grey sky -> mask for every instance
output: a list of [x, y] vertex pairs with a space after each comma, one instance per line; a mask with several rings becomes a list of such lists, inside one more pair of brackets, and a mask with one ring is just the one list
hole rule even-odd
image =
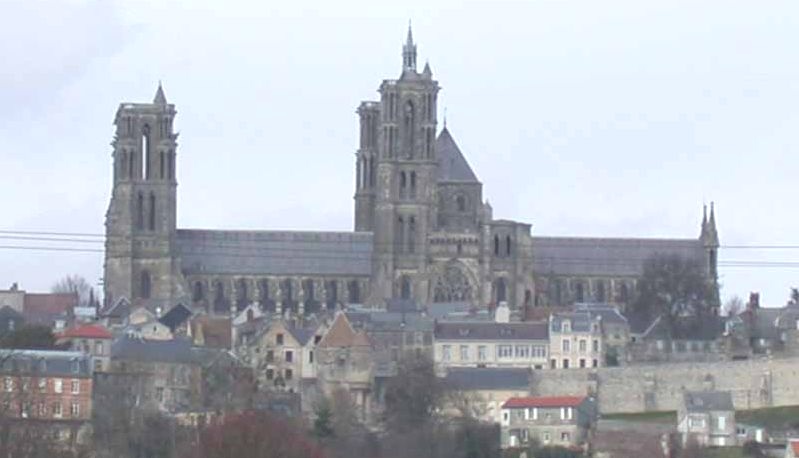
[[[439, 113], [446, 107], [448, 126], [484, 185], [495, 216], [531, 222], [537, 235], [698, 237], [703, 201], [715, 201], [722, 245], [799, 245], [794, 183], [799, 164], [799, 58], [799, 4], [795, 1], [653, 1], [404, 2], [401, 6], [371, 2], [110, 2], [5, 0], [0, 7], [0, 153], [3, 165], [1, 229], [101, 233], [110, 192], [112, 119], [120, 101], [151, 101], [159, 78], [179, 113], [175, 126], [181, 131], [178, 163], [179, 227], [351, 230], [357, 119], [354, 111], [361, 100], [375, 99], [380, 80], [399, 76], [401, 46], [411, 17], [421, 65], [427, 59], [442, 89]], [[36, 252], [0, 249], [0, 288], [17, 281], [28, 290], [46, 290], [60, 276], [74, 272], [98, 280], [102, 269], [101, 254]], [[799, 268], [721, 267], [722, 296], [761, 290], [766, 304], [783, 304]], [[721, 260], [796, 260], [799, 250], [721, 250]], [[0, 245], [31, 243], [0, 239]]]

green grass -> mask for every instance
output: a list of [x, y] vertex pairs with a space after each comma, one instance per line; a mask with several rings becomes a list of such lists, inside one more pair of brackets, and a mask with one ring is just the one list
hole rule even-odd
[[760, 426], [764, 427], [772, 431], [778, 431], [792, 429], [799, 427], [799, 406], [788, 406], [784, 407], [778, 407], [738, 411], [736, 413], [736, 422]]
[[658, 423], [672, 423], [676, 424], [676, 411], [659, 411], [657, 412], [629, 413], [605, 414], [602, 415], [602, 419], [637, 422]]
[[743, 450], [742, 447], [725, 447], [721, 448], [710, 448], [702, 449], [700, 453], [700, 458], [747, 458], [747, 456], [743, 454]]

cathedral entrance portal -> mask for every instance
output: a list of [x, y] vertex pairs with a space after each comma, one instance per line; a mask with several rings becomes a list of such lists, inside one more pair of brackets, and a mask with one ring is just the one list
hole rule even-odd
[[472, 302], [475, 294], [474, 287], [468, 276], [460, 265], [456, 264], [449, 264], [437, 276], [433, 285], [433, 300], [435, 303], [448, 302]]

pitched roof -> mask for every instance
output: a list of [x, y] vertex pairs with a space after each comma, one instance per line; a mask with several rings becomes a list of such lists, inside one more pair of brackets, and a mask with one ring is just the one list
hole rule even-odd
[[179, 326], [188, 320], [192, 315], [192, 311], [187, 307], [181, 303], [171, 308], [171, 309], [159, 319], [160, 322], [168, 327], [173, 331]]
[[445, 379], [446, 384], [456, 389], [465, 390], [528, 390], [530, 387], [530, 370], [521, 368], [451, 368], [447, 373]]
[[190, 341], [181, 339], [167, 340], [145, 340], [127, 336], [124, 336], [117, 339], [111, 346], [111, 355], [112, 359], [128, 360], [146, 362], [156, 362], [190, 364], [195, 362], [192, 346]]
[[727, 411], [735, 410], [730, 391], [707, 391], [705, 392], [684, 392], [684, 404], [687, 412]]
[[356, 332], [350, 323], [345, 313], [341, 312], [336, 314], [336, 317], [328, 330], [322, 338], [318, 346], [321, 347], [342, 347], [365, 346], [371, 346], [367, 336], [361, 332]]
[[91, 371], [90, 357], [82, 352], [43, 350], [15, 350], [0, 349], [0, 359], [3, 363], [0, 367], [0, 373], [44, 373], [50, 376], [85, 377], [91, 377]]
[[316, 232], [294, 231], [232, 231], [178, 230], [176, 242], [184, 272], [208, 274], [259, 274], [288, 275], [292, 274], [339, 275], [358, 275], [367, 276], [371, 274], [372, 232]]
[[503, 405], [503, 408], [526, 408], [533, 407], [546, 408], [569, 407], [576, 407], [583, 403], [583, 401], [587, 399], [585, 396], [555, 396], [551, 397], [516, 397], [508, 399]]
[[28, 294], [26, 293], [24, 297], [23, 315], [28, 323], [51, 326], [53, 321], [58, 318], [67, 316], [78, 303], [78, 293], [44, 293]]
[[599, 275], [622, 276], [639, 276], [643, 271], [644, 261], [656, 254], [677, 254], [689, 259], [700, 259], [704, 263], [704, 249], [699, 239], [656, 239], [634, 238], [591, 238], [569, 237], [533, 237], [533, 246], [535, 251], [534, 272], [540, 275]]
[[113, 335], [103, 326], [96, 324], [86, 324], [70, 328], [61, 333], [59, 337], [62, 338], [81, 338], [104, 339], [112, 339]]
[[435, 338], [442, 340], [548, 340], [548, 328], [547, 323], [537, 322], [519, 322], [507, 323], [485, 322], [440, 322], [435, 325]]
[[438, 157], [438, 181], [448, 181], [469, 182], [480, 183], [446, 127], [440, 133], [436, 141], [436, 153]]

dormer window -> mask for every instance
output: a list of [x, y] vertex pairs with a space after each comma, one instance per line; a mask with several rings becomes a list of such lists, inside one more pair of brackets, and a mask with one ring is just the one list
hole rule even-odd
[[564, 320], [562, 323], [561, 327], [561, 331], [565, 333], [571, 332], [571, 324], [569, 320]]

